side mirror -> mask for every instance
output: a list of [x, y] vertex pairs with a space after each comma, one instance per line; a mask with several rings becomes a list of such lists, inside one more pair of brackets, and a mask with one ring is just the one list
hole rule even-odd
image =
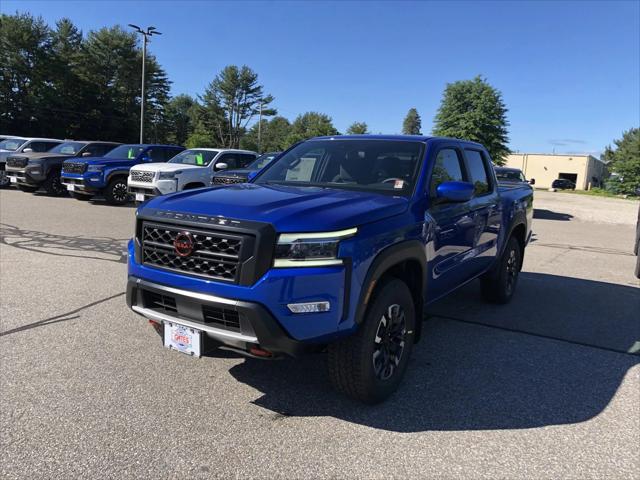
[[23, 153], [26, 153], [33, 152], [33, 149], [31, 148], [25, 148], [23, 151]]
[[436, 190], [436, 198], [448, 202], [465, 202], [471, 200], [474, 194], [474, 185], [469, 182], [450, 181], [448, 182], [444, 182], [439, 185]]
[[531, 178], [528, 183], [531, 185], [535, 185], [535, 178]]
[[81, 156], [84, 157], [90, 157], [93, 155], [89, 152], [83, 152]]
[[216, 170], [224, 170], [228, 168], [228, 164], [223, 162], [220, 162], [216, 164], [215, 167]]
[[250, 181], [257, 176], [258, 172], [259, 171], [253, 171], [249, 172], [247, 177], [247, 181]]

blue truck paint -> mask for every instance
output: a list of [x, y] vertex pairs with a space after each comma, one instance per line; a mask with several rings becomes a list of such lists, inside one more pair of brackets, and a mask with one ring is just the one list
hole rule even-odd
[[[63, 163], [61, 178], [62, 182], [68, 189], [81, 195], [90, 196], [104, 193], [110, 182], [116, 177], [123, 178], [126, 194], [126, 178], [131, 168], [141, 163], [154, 161], [148, 154], [154, 149], [166, 152], [163, 161], [167, 161], [173, 156], [185, 149], [181, 146], [156, 144], [129, 144], [120, 147], [142, 148], [133, 158], [116, 158], [94, 157], [70, 160]], [[82, 172], [76, 173], [77, 169], [72, 171], [71, 166], [81, 166]], [[89, 170], [95, 167], [99, 170]], [[111, 202], [115, 203], [125, 203], [123, 202]]]
[[[478, 277], [486, 278], [498, 271], [513, 237], [521, 247], [521, 256], [531, 234], [533, 190], [528, 186], [505, 188], [499, 186], [490, 166], [486, 167], [491, 183], [491, 190], [466, 202], [457, 201], [441, 203], [427, 193], [436, 156], [442, 149], [455, 149], [467, 165], [467, 151], [481, 151], [488, 165], [488, 155], [482, 145], [453, 139], [412, 136], [343, 136], [312, 139], [307, 142], [369, 139], [398, 142], [418, 142], [424, 146], [414, 189], [404, 197], [374, 192], [322, 187], [260, 184], [260, 178], [286, 156], [286, 152], [247, 184], [228, 185], [182, 192], [154, 199], [138, 208], [136, 236], [129, 244], [127, 303], [133, 308], [140, 305], [144, 285], [173, 289], [178, 295], [205, 296], [236, 302], [241, 316], [245, 314], [255, 322], [269, 327], [253, 344], [231, 343], [234, 349], [248, 351], [257, 345], [274, 353], [296, 355], [307, 347], [331, 345], [362, 330], [372, 293], [378, 285], [401, 265], [406, 273], [392, 273], [414, 288], [414, 301], [419, 314], [434, 301]], [[334, 232], [357, 227], [357, 234], [339, 242], [337, 257], [343, 263], [332, 266], [273, 268], [274, 240], [255, 253], [255, 257], [267, 257], [269, 264], [254, 281], [244, 284], [212, 280], [187, 273], [145, 264], [142, 259], [141, 230], [149, 221], [186, 230], [198, 228], [250, 233], [253, 225], [264, 225], [266, 236], [302, 232]], [[332, 307], [326, 312], [293, 314], [287, 304], [328, 301]], [[449, 190], [464, 190], [464, 186], [449, 185]], [[416, 340], [419, 336], [421, 322], [416, 323]], [[271, 336], [285, 338], [286, 342], [275, 341]], [[252, 305], [259, 309], [259, 315], [253, 315]]]

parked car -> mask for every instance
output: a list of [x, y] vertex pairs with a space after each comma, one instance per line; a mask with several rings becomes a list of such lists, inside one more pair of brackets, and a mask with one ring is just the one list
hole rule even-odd
[[535, 179], [527, 180], [523, 173], [520, 169], [508, 167], [494, 167], [495, 174], [499, 184], [524, 184], [535, 185]]
[[65, 160], [71, 158], [101, 156], [113, 149], [119, 143], [98, 141], [68, 141], [57, 145], [47, 152], [42, 153], [32, 152], [9, 156], [7, 160], [7, 173], [12, 183], [16, 184], [19, 189], [26, 192], [34, 192], [42, 187], [49, 195], [61, 195], [67, 191], [61, 183], [60, 178], [62, 165]]
[[412, 348], [421, 336], [423, 315], [431, 303], [479, 276], [484, 297], [491, 302], [508, 303], [514, 295], [525, 249], [531, 235], [532, 188], [499, 187], [486, 149], [480, 144], [459, 140], [427, 137], [359, 135], [315, 138], [295, 145], [272, 162], [249, 183], [228, 185], [154, 198], [137, 209], [135, 235], [128, 245], [127, 305], [162, 331], [164, 345], [196, 357], [216, 344], [250, 356], [268, 358], [328, 349], [329, 376], [337, 390], [367, 403], [380, 402], [397, 389], [408, 363]]
[[9, 185], [9, 180], [6, 174], [6, 160], [8, 156], [16, 154], [35, 152], [45, 152], [59, 144], [64, 142], [64, 140], [44, 138], [11, 137], [0, 140], [0, 187], [5, 187]]
[[261, 155], [243, 169], [223, 170], [214, 174], [211, 183], [213, 185], [239, 183], [243, 183], [251, 179], [257, 173], [268, 165], [272, 160], [278, 156], [281, 152], [269, 152]]
[[131, 170], [128, 180], [128, 192], [135, 196], [136, 201], [141, 202], [156, 196], [200, 187], [209, 186], [213, 173], [222, 169], [242, 167], [255, 160], [258, 155], [254, 152], [244, 150], [200, 148], [186, 150], [165, 164], [150, 164], [137, 166]]
[[551, 188], [553, 191], [558, 190], [567, 190], [565, 189], [575, 190], [576, 186], [577, 185], [573, 182], [567, 179], [557, 179], [552, 182]]
[[153, 144], [126, 144], [117, 147], [101, 157], [72, 160], [68, 160], [63, 163], [61, 181], [74, 198], [85, 201], [96, 195], [103, 195], [108, 203], [115, 205], [126, 204], [129, 200], [129, 195], [127, 189], [127, 179], [130, 168], [141, 163], [166, 162], [185, 149], [181, 146]]

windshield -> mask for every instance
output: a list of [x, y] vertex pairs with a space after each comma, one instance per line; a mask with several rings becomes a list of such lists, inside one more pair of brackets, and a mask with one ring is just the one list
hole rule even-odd
[[22, 145], [27, 141], [24, 139], [9, 138], [4, 140], [0, 142], [0, 149], [12, 151], [15, 151]]
[[367, 191], [407, 196], [413, 191], [419, 166], [423, 157], [424, 144], [419, 142], [371, 139], [363, 140], [342, 140], [338, 138], [331, 140], [318, 140], [303, 142], [276, 160], [256, 179], [255, 184], [277, 184], [314, 187], [325, 187]]
[[77, 154], [86, 144], [79, 142], [67, 142], [60, 144], [55, 147], [48, 152], [55, 153], [73, 155]]
[[217, 151], [193, 149], [189, 149], [182, 152], [172, 158], [168, 163], [189, 165], [207, 167], [219, 152]]
[[526, 180], [522, 172], [518, 170], [514, 170], [496, 169], [496, 176], [498, 180], [507, 181], [521, 182], [525, 182]]
[[136, 145], [122, 145], [115, 148], [106, 154], [105, 153], [104, 158], [117, 159], [135, 159], [145, 148], [144, 146]]
[[270, 163], [280, 152], [273, 153], [265, 153], [260, 156], [255, 160], [245, 167], [250, 170], [260, 170]]

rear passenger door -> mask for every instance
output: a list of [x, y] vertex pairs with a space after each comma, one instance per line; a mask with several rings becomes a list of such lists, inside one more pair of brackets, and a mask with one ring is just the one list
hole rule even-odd
[[429, 302], [447, 293], [464, 282], [473, 275], [465, 265], [472, 246], [474, 225], [469, 202], [447, 202], [436, 197], [436, 188], [442, 183], [452, 181], [468, 181], [463, 152], [456, 143], [440, 145], [433, 156], [433, 169], [428, 187], [429, 207], [425, 214], [425, 233], [427, 237], [427, 246], [430, 277], [428, 281], [427, 293]]
[[470, 201], [470, 213], [473, 219], [472, 251], [470, 258], [470, 266], [476, 274], [490, 267], [497, 254], [497, 240], [500, 233], [501, 223], [501, 211], [498, 191], [488, 154], [481, 148], [465, 147], [464, 152], [466, 168], [469, 174], [469, 180], [474, 184], [475, 190], [474, 198]]

